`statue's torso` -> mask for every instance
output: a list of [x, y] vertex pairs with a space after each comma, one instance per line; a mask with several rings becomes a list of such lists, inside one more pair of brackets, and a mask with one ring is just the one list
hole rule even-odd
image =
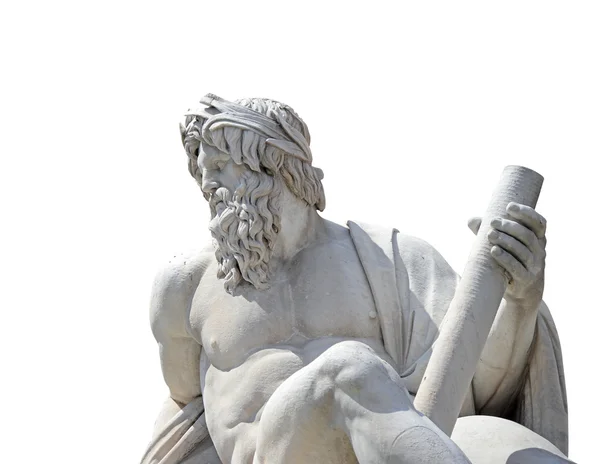
[[317, 244], [300, 252], [284, 271], [277, 274], [268, 290], [258, 291], [245, 288], [235, 297], [224, 292], [223, 281], [216, 278], [216, 263], [208, 268], [196, 292], [192, 306], [189, 321], [191, 334], [202, 344], [201, 379], [209, 429], [216, 447], [226, 455], [246, 441], [244, 448], [253, 447], [255, 428], [260, 419], [261, 410], [277, 387], [292, 374], [308, 364], [334, 344], [343, 340], [361, 340], [387, 359], [381, 338], [381, 331], [369, 285], [349, 235], [345, 234], [343, 239]]

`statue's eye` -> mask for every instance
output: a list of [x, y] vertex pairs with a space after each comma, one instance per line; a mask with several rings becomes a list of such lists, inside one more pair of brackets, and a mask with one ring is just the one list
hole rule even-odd
[[215, 164], [218, 170], [223, 170], [226, 165], [226, 162], [222, 161], [216, 161]]

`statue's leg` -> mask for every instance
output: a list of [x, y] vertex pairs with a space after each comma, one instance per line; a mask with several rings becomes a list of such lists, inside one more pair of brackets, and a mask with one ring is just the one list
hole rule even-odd
[[[291, 376], [277, 389], [265, 406], [260, 422], [255, 464], [264, 463], [272, 464], [306, 462], [306, 450], [314, 450], [308, 456], [315, 462], [336, 462], [383, 463], [469, 463], [467, 459], [457, 446], [428, 419], [415, 410], [410, 397], [398, 374], [368, 346], [359, 342], [348, 341], [336, 344], [307, 366]], [[348, 450], [355, 455], [349, 461], [347, 456], [334, 457]], [[335, 435], [335, 431], [346, 439], [346, 444]], [[333, 442], [323, 447], [323, 438]], [[314, 453], [329, 453], [325, 458]]]

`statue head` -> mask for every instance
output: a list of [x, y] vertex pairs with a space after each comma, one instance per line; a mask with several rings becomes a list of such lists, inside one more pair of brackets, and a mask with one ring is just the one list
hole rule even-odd
[[187, 111], [184, 124], [180, 125], [183, 144], [188, 158], [188, 169], [200, 186], [211, 210], [210, 228], [219, 265], [218, 277], [224, 279], [225, 289], [231, 293], [240, 283], [247, 282], [259, 289], [268, 288], [269, 262], [281, 225], [280, 197], [283, 189], [287, 189], [299, 200], [321, 211], [325, 208], [325, 197], [321, 181], [323, 174], [321, 170], [312, 166], [309, 131], [302, 119], [288, 106], [273, 100], [253, 98], [229, 102], [209, 93], [200, 101], [201, 107]]

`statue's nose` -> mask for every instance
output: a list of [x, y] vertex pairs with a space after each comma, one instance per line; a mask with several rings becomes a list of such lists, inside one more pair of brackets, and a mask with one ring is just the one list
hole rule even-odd
[[220, 184], [216, 178], [215, 171], [211, 170], [204, 169], [202, 177], [202, 183], [201, 188], [204, 193], [211, 194], [215, 192], [220, 186]]

